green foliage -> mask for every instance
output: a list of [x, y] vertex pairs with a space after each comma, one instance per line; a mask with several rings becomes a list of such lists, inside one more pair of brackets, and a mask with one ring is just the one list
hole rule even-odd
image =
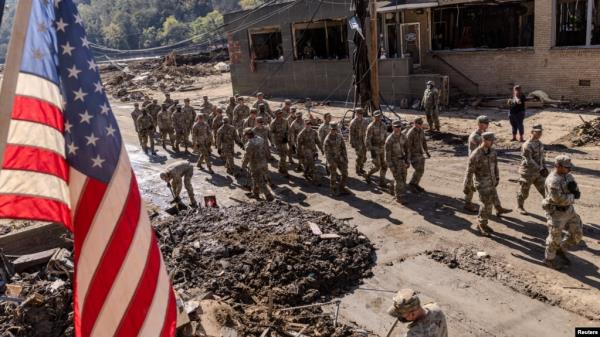
[[251, 9], [259, 6], [266, 2], [265, 0], [240, 0], [239, 3], [240, 7], [245, 10], [247, 9]]
[[205, 16], [197, 18], [191, 25], [192, 33], [197, 38], [194, 38], [194, 42], [204, 41], [208, 39], [214, 40], [223, 34], [222, 26], [224, 22], [223, 17], [220, 13], [216, 11], [212, 11]]

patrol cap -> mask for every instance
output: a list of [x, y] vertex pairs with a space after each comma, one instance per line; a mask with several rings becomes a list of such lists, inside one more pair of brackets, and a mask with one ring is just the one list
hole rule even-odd
[[364, 114], [364, 110], [361, 108], [356, 108], [355, 111], [355, 113], [358, 113], [362, 115]]
[[283, 113], [283, 110], [281, 109], [277, 109], [275, 112], [275, 114], [279, 114]]
[[251, 108], [250, 111], [250, 113], [252, 113], [256, 114], [258, 111], [256, 108]]
[[495, 134], [492, 132], [484, 132], [482, 135], [483, 140], [495, 140]]
[[330, 128], [333, 129], [338, 129], [338, 123], [336, 122], [330, 122], [329, 125]]
[[257, 123], [261, 123], [261, 125], [264, 121], [263, 117], [257, 117], [256, 120]]
[[421, 117], [417, 117], [416, 119], [415, 117], [414, 123], [417, 124], [422, 125], [423, 123], [423, 119]]
[[543, 128], [541, 124], [537, 124], [532, 126], [532, 131], [537, 132], [542, 132], [543, 130]]
[[392, 125], [394, 127], [402, 127], [402, 122], [399, 120], [397, 120], [393, 122]]
[[208, 96], [203, 96], [203, 99], [207, 100], [208, 98]]
[[244, 135], [254, 135], [254, 130], [253, 132], [252, 128], [245, 128], [244, 131]]
[[258, 92], [257, 94], [257, 98], [259, 96], [264, 96], [263, 92]]
[[566, 155], [560, 155], [555, 158], [555, 164], [567, 168], [571, 168], [575, 165], [573, 165], [570, 157]]
[[331, 113], [328, 112], [323, 115], [325, 117], [331, 117]]
[[489, 124], [490, 122], [489, 118], [487, 116], [483, 115], [479, 116], [478, 116], [476, 120], [477, 120], [478, 123]]
[[394, 317], [400, 317], [406, 314], [419, 308], [420, 306], [420, 300], [413, 289], [402, 289], [397, 292], [393, 298], [393, 304], [388, 310], [388, 314]]
[[429, 82], [428, 80], [426, 84], [429, 85], [434, 85], [434, 82], [430, 80]]
[[373, 116], [376, 117], [382, 116], [382, 112], [380, 110], [376, 110], [373, 112]]

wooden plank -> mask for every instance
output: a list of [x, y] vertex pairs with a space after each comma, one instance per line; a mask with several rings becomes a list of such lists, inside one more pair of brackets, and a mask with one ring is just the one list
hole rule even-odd
[[313, 222], [308, 222], [308, 224], [311, 230], [314, 235], [321, 235], [323, 234], [321, 230], [317, 224]]
[[62, 239], [61, 236], [68, 235], [68, 231], [62, 226], [57, 224], [39, 223], [2, 236], [0, 236], [0, 247], [6, 255], [21, 255], [30, 254], [55, 248], [72, 248], [72, 243], [67, 240]]
[[32, 267], [45, 264], [51, 259], [58, 249], [51, 249], [48, 250], [32, 254], [23, 255], [16, 259], [12, 263], [16, 272], [20, 272]]
[[340, 235], [331, 233], [327, 234], [324, 234], [319, 237], [322, 239], [339, 239], [340, 237]]

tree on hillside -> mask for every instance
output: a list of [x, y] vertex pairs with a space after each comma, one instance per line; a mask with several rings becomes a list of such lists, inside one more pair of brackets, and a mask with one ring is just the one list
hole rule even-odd
[[205, 16], [197, 18], [191, 25], [193, 35], [198, 37], [194, 38], [194, 43], [199, 43], [204, 41], [217, 39], [223, 36], [223, 29], [222, 27], [224, 22], [223, 17], [220, 13], [216, 11], [212, 11]]

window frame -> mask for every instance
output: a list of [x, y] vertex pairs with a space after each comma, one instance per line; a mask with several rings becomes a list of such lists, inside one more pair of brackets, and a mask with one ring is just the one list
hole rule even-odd
[[283, 50], [283, 36], [282, 31], [280, 26], [274, 25], [275, 26], [270, 26], [250, 28], [247, 29], [248, 39], [249, 53], [251, 60], [254, 49], [253, 41], [252, 36], [258, 34], [279, 33], [281, 38], [282, 44], [282, 54], [283, 60], [279, 59], [254, 59], [255, 62], [285, 62], [285, 53]]
[[[326, 53], [330, 55], [330, 49], [329, 28], [334, 27], [340, 27], [343, 38], [345, 36], [346, 41], [344, 41], [345, 47], [345, 57], [336, 59], [322, 58], [316, 59], [319, 61], [342, 61], [350, 58], [350, 47], [348, 41], [348, 19], [344, 17], [337, 18], [328, 18], [312, 21], [303, 21], [293, 22], [290, 24], [290, 28], [292, 37], [293, 51], [293, 61], [307, 61], [307, 59], [299, 58], [298, 51], [297, 30], [301, 30], [322, 28], [325, 32]], [[336, 22], [336, 25], [326, 25], [332, 22]]]
[[[596, 44], [592, 44], [593, 24], [593, 16], [594, 0], [587, 0], [586, 13], [586, 25], [585, 30], [586, 34], [585, 39], [585, 44], [576, 44], [572, 45], [568, 44], [564, 45], [558, 45], [558, 37], [559, 33], [558, 26], [558, 17], [559, 13], [558, 8], [560, 0], [553, 0], [552, 5], [552, 14], [553, 24], [552, 26], [554, 34], [552, 36], [553, 40], [552, 46], [556, 48], [600, 48], [600, 42]], [[600, 11], [600, 2], [599, 5], [596, 11]]]

